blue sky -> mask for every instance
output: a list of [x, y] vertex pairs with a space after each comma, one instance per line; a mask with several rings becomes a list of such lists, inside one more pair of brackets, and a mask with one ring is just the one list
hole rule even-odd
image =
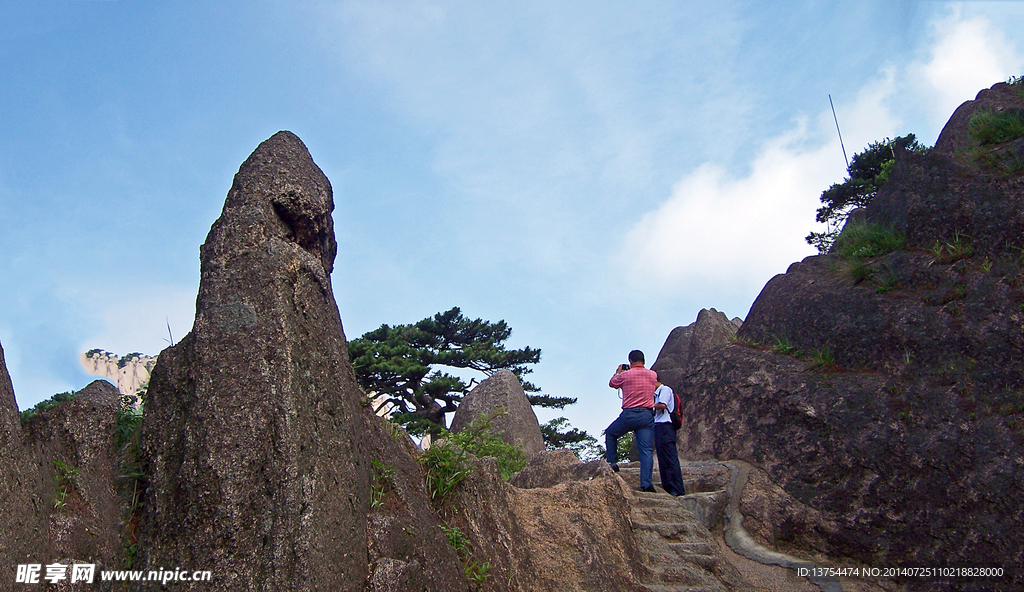
[[167, 322], [176, 340], [191, 327], [199, 274], [198, 248], [218, 215], [235, 170], [258, 143], [282, 128], [298, 133], [334, 186], [339, 252], [332, 283], [349, 339], [381, 325], [412, 322], [457, 305], [469, 316], [510, 322], [513, 347], [528, 345], [544, 350], [532, 380], [550, 394], [579, 397], [579, 403], [561, 412], [539, 411], [542, 421], [560, 415], [596, 435], [617, 415], [618, 400], [606, 380], [631, 348], [643, 349], [652, 362], [672, 327], [690, 323], [705, 306], [743, 318], [764, 282], [814, 251], [804, 243], [822, 190], [843, 178], [845, 168], [828, 101], [831, 93], [849, 155], [875, 140], [911, 132], [930, 145], [953, 110], [980, 90], [1024, 71], [1024, 2], [800, 2], [782, 8], [761, 2], [237, 2], [15, 1], [0, 4], [0, 206], [5, 226], [0, 238], [0, 335], [20, 408], [89, 382], [77, 356], [90, 348], [154, 354], [167, 345]]

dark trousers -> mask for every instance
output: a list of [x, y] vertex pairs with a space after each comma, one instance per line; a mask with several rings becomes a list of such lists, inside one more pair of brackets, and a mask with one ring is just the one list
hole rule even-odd
[[676, 433], [670, 422], [654, 423], [655, 447], [658, 457], [661, 486], [669, 493], [676, 496], [685, 494], [676, 445]]

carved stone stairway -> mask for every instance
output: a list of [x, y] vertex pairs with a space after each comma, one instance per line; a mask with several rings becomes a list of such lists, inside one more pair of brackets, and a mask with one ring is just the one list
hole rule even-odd
[[[780, 592], [843, 592], [842, 586], [835, 580], [809, 580], [798, 576], [795, 570], [800, 567], [814, 567], [813, 563], [769, 550], [756, 543], [742, 528], [742, 517], [738, 511], [738, 498], [746, 479], [747, 466], [743, 462], [729, 463], [707, 461], [682, 463], [687, 495], [674, 498], [657, 485], [658, 474], [655, 468], [656, 494], [633, 490], [632, 511], [633, 530], [641, 544], [648, 576], [643, 583], [651, 592], [708, 592], [713, 591]], [[632, 489], [639, 486], [639, 463], [621, 466], [619, 475]]]

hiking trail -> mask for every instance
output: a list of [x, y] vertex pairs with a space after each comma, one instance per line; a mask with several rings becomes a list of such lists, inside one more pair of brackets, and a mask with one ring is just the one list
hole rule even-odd
[[[814, 562], [769, 549], [756, 542], [742, 526], [743, 517], [739, 510], [739, 500], [751, 467], [743, 461], [681, 461], [687, 494], [676, 499], [659, 487], [657, 467], [654, 471], [655, 494], [635, 490], [639, 485], [639, 463], [621, 464], [619, 475], [632, 490], [631, 509], [632, 528], [639, 541], [648, 575], [642, 583], [651, 592], [715, 592], [731, 590], [749, 592], [857, 592], [882, 589], [866, 582], [842, 583], [835, 579], [799, 577], [797, 569], [819, 567]], [[692, 477], [723, 467], [728, 470], [727, 482]], [[731, 586], [722, 582], [739, 582]]]

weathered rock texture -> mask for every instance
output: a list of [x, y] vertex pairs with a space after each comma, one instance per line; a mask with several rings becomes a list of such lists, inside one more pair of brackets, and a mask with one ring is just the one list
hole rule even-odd
[[638, 472], [626, 467], [616, 475], [604, 461], [581, 463], [570, 451], [560, 450], [535, 455], [527, 466], [505, 483], [501, 482], [493, 459], [483, 459], [449, 506], [452, 521], [472, 537], [474, 548], [496, 564], [492, 590], [642, 591], [647, 590], [748, 590], [741, 576], [724, 560], [707, 528], [678, 501], [667, 494], [637, 493], [629, 486], [638, 484]]
[[[975, 101], [967, 101], [957, 109], [941, 133], [935, 147], [925, 155], [897, 152], [897, 159], [903, 161], [893, 170], [894, 174], [867, 208], [865, 214], [871, 221], [891, 225], [906, 233], [909, 247], [924, 249], [955, 241], [958, 237], [971, 243], [977, 257], [997, 258], [1019, 254], [1024, 245], [1024, 177], [1018, 174], [1009, 176], [994, 172], [976, 156], [1001, 147], [980, 149], [967, 132], [967, 123], [977, 109], [990, 109], [997, 112], [1024, 110], [1024, 96], [1021, 85], [998, 84], [979, 93]], [[1019, 145], [1024, 139], [1019, 139], [1012, 144]], [[1018, 157], [1024, 163], [1024, 151]]]
[[[238, 170], [224, 207], [201, 250], [201, 280], [193, 332], [161, 354], [152, 376], [142, 430], [146, 486], [139, 544], [139, 566], [144, 569], [166, 566], [212, 570], [217, 590], [455, 590], [467, 588], [456, 555], [446, 542], [429, 507], [420, 471], [401, 442], [386, 433], [381, 421], [365, 406], [348, 360], [346, 343], [330, 280], [336, 250], [331, 213], [334, 206], [331, 186], [297, 136], [281, 131], [260, 145]], [[393, 467], [391, 506], [371, 512], [372, 459]]]
[[603, 462], [581, 464], [568, 450], [537, 454], [523, 472], [531, 476], [513, 481], [522, 488], [503, 482], [494, 459], [483, 459], [476, 464], [473, 472], [442, 510], [448, 517], [448, 523], [461, 529], [472, 541], [474, 556], [484, 558], [493, 564], [487, 590], [501, 591], [644, 591], [639, 583], [645, 574], [637, 540], [630, 528], [629, 490]]
[[[899, 155], [888, 184], [865, 213], [866, 221], [893, 224], [907, 233], [908, 249], [866, 261], [869, 278], [858, 282], [842, 260], [811, 256], [766, 284], [737, 335], [743, 343], [725, 344], [679, 367], [667, 384], [688, 394], [678, 446], [684, 458], [742, 459], [759, 469], [740, 502], [749, 530], [764, 545], [859, 561], [870, 566], [1004, 566], [1005, 578], [953, 582], [954, 589], [1014, 589], [1024, 587], [1024, 550], [1019, 543], [1024, 521], [1024, 438], [1019, 417], [1024, 407], [1024, 291], [1024, 265], [1017, 250], [1023, 243], [1021, 178], [991, 174], [951, 149], [959, 120], [978, 105], [965, 105], [929, 155]], [[952, 244], [958, 236], [974, 246], [954, 256], [922, 250], [935, 244]], [[935, 589], [934, 580], [896, 579], [913, 589]], [[817, 365], [826, 350], [834, 357], [835, 365]], [[782, 355], [772, 350], [803, 352], [799, 357]]]
[[453, 418], [451, 428], [452, 432], [459, 432], [477, 418], [483, 418], [498, 414], [491, 422], [494, 431], [505, 443], [521, 446], [528, 457], [544, 451], [545, 447], [537, 418], [519, 380], [511, 371], [503, 370], [484, 380], [463, 398]]
[[0, 345], [0, 534], [0, 557], [7, 563], [0, 572], [4, 586], [14, 584], [16, 564], [42, 561], [49, 556], [47, 517], [49, 512], [46, 504], [52, 504], [52, 499], [45, 496], [45, 487], [39, 469], [23, 439], [19, 414], [11, 381]]
[[676, 327], [669, 335], [651, 369], [658, 373], [659, 379], [666, 384], [678, 382], [679, 374], [707, 352], [721, 345], [731, 342], [742, 323], [739, 317], [729, 320], [726, 315], [713, 308], [700, 310], [695, 322], [685, 326]]
[[[75, 394], [74, 398], [41, 413], [24, 427], [26, 441], [33, 449], [35, 461], [51, 498], [63, 487], [65, 494], [61, 504], [56, 506], [50, 501], [48, 534], [51, 556], [37, 558], [45, 562], [67, 557], [112, 567], [119, 566], [122, 559], [122, 515], [117, 489], [119, 463], [115, 442], [119, 392], [108, 381], [96, 380]], [[73, 477], [61, 480], [62, 472], [75, 471]]]
[[4, 535], [0, 538], [0, 556], [10, 560], [9, 572], [0, 585], [0, 590], [14, 584], [16, 564], [91, 563], [102, 569], [120, 566], [123, 559], [124, 513], [118, 496], [119, 456], [115, 448], [118, 393], [107, 381], [95, 381], [75, 394], [74, 398], [38, 413], [22, 426], [0, 348], [0, 445], [0, 526]]

